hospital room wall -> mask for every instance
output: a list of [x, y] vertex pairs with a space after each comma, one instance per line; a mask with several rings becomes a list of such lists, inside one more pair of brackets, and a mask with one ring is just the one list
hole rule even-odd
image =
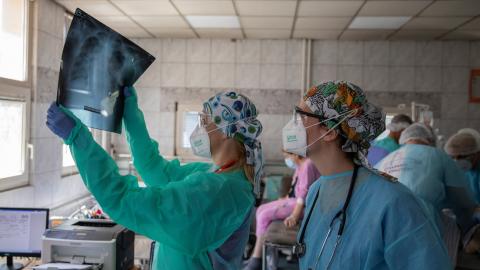
[[29, 185], [0, 193], [0, 205], [16, 207], [45, 207], [54, 208], [63, 204], [88, 195], [79, 175], [62, 177], [62, 141], [46, 128], [46, 112], [50, 103], [56, 99], [56, 93], [63, 42], [64, 10], [52, 1], [48, 0], [30, 1], [33, 6], [33, 32], [32, 61], [30, 69], [32, 96], [31, 110], [30, 141], [33, 145], [33, 158], [30, 163]]
[[[140, 106], [144, 112], [152, 137], [159, 141], [160, 151], [165, 155], [173, 155], [175, 143], [174, 132], [174, 102], [198, 104], [218, 91], [233, 89], [249, 96], [257, 106], [265, 127], [262, 139], [266, 159], [271, 162], [281, 160], [281, 129], [290, 118], [293, 106], [299, 99], [302, 80], [302, 40], [238, 40], [234, 42], [229, 40], [203, 39], [140, 39], [134, 40], [158, 58], [136, 85], [139, 94]], [[394, 107], [402, 103], [409, 106], [412, 101], [431, 105], [435, 118], [435, 127], [440, 128], [440, 133], [447, 137], [460, 128], [469, 127], [480, 129], [480, 104], [467, 103], [470, 68], [480, 67], [480, 42], [434, 41], [430, 42], [416, 41], [313, 41], [311, 58], [311, 85], [324, 80], [340, 79], [352, 81], [360, 86], [367, 92], [368, 98], [377, 104], [386, 107]], [[129, 152], [123, 137], [114, 136], [113, 143], [119, 152]]]
[[447, 138], [457, 130], [464, 127], [473, 127], [480, 131], [480, 103], [468, 103], [468, 93], [471, 69], [480, 67], [480, 42], [450, 41], [372, 41], [365, 42], [345, 41], [316, 41], [313, 46], [312, 61], [312, 77], [313, 83], [328, 79], [342, 79], [351, 81], [361, 86], [367, 93], [368, 98], [373, 102], [384, 107], [394, 107], [402, 103], [409, 106], [412, 101], [419, 103], [429, 104], [434, 113], [435, 121], [434, 125]]

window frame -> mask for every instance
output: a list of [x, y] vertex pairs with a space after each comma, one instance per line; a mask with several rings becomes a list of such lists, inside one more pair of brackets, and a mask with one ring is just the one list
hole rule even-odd
[[34, 2], [27, 0], [23, 0], [25, 4], [24, 47], [24, 59], [25, 77], [23, 81], [0, 77], [0, 99], [25, 102], [25, 106], [23, 126], [23, 150], [24, 170], [22, 174], [10, 177], [2, 178], [0, 180], [0, 192], [28, 186], [30, 181], [29, 173], [34, 150], [31, 143], [31, 128], [32, 95], [33, 89], [32, 85], [33, 69], [32, 62], [33, 64], [34, 32], [34, 28], [33, 21], [34, 17], [33, 6]]
[[201, 112], [203, 108], [198, 104], [178, 104], [175, 113], [175, 123], [176, 121], [175, 138], [174, 137], [175, 145], [174, 147], [175, 151], [175, 155], [179, 157], [183, 160], [192, 160], [196, 161], [201, 160], [207, 160], [194, 155], [191, 148], [186, 148], [182, 147], [182, 137], [184, 120], [182, 115], [187, 112]]

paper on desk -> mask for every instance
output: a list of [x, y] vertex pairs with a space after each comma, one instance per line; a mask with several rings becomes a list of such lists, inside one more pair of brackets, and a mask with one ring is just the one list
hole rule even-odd
[[67, 263], [48, 263], [46, 264], [40, 265], [33, 268], [35, 270], [71, 270], [88, 269], [92, 269], [92, 266], [90, 265], [73, 264]]

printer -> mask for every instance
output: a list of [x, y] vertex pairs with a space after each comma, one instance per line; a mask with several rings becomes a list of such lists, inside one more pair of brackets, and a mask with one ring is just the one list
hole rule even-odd
[[92, 266], [88, 269], [119, 270], [132, 269], [134, 260], [134, 247], [135, 233], [117, 224], [110, 220], [94, 219], [87, 220], [70, 220], [57, 227], [49, 229], [45, 232], [42, 238], [42, 248], [41, 259], [43, 264], [57, 263], [61, 264], [70, 263], [73, 265], [79, 265]]

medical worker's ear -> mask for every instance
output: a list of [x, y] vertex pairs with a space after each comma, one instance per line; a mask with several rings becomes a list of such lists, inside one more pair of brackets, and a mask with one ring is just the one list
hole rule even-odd
[[338, 131], [335, 129], [331, 130], [327, 128], [329, 127], [323, 126], [322, 127], [324, 132], [322, 134], [328, 133], [323, 137], [323, 141], [327, 142], [331, 142], [337, 140], [339, 137]]

